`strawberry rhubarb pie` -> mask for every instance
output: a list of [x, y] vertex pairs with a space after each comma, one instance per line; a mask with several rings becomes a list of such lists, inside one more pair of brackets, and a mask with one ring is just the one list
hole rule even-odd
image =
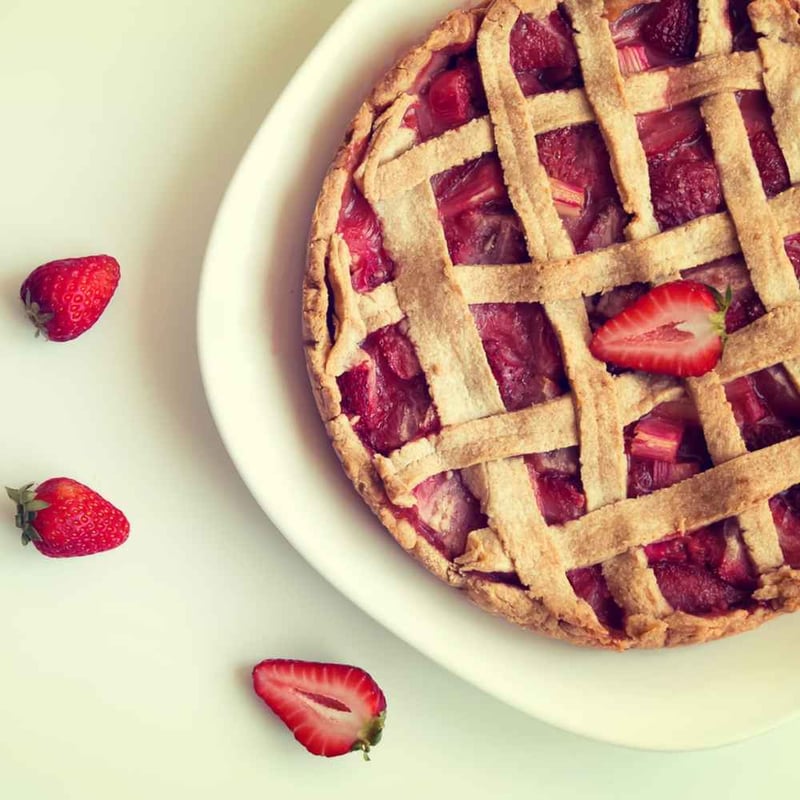
[[304, 294], [304, 334], [308, 367], [317, 403], [337, 453], [359, 493], [403, 548], [482, 607], [536, 631], [577, 644], [623, 649], [699, 642], [746, 630], [800, 606], [800, 58], [800, 0], [495, 0], [453, 13], [381, 79], [358, 113], [326, 178], [314, 216]]

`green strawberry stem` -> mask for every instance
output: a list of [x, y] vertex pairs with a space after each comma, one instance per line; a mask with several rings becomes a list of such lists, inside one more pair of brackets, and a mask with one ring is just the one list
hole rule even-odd
[[37, 499], [33, 483], [29, 483], [19, 489], [6, 488], [6, 492], [11, 500], [16, 503], [15, 525], [22, 531], [21, 538], [23, 545], [27, 545], [31, 541], [40, 541], [41, 537], [33, 524], [38, 512], [47, 508], [50, 504], [42, 500]]

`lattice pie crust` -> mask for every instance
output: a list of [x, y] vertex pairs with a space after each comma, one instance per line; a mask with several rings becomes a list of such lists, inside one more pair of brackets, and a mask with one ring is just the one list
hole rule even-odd
[[[580, 62], [584, 87], [524, 97], [509, 61], [509, 35], [521, 12], [543, 19], [557, 7], [551, 0], [498, 0], [452, 14], [383, 78], [359, 111], [325, 181], [313, 221], [303, 312], [306, 358], [319, 409], [343, 466], [359, 492], [399, 543], [439, 577], [466, 592], [478, 605], [529, 628], [573, 643], [622, 649], [698, 642], [749, 629], [800, 605], [800, 572], [785, 565], [767, 500], [800, 482], [800, 437], [748, 453], [723, 390], [724, 382], [781, 363], [796, 383], [800, 378], [800, 289], [782, 239], [800, 230], [800, 39], [797, 5], [789, 0], [756, 0], [749, 9], [759, 40], [755, 52], [733, 52], [725, 0], [701, 0], [698, 58], [687, 65], [622, 77], [602, 0], [564, 0]], [[676, 277], [678, 271], [741, 252], [766, 314], [730, 336], [721, 362], [713, 373], [683, 382], [636, 373], [614, 376], [589, 353], [585, 296], [635, 282], [657, 283]], [[413, 440], [385, 456], [367, 451], [343, 411], [337, 378], [364, 357], [359, 346], [370, 332], [404, 319], [442, 425], [440, 432]], [[738, 517], [746, 547], [760, 578], [750, 606], [719, 614], [690, 614], [674, 610], [664, 597], [641, 548], [673, 531], [683, 532], [729, 517]], [[727, 209], [661, 232], [653, 211], [645, 156], [634, 115], [664, 108], [668, 91], [671, 105], [698, 100], [712, 144]], [[554, 207], [548, 180], [537, 154], [536, 134], [590, 121], [599, 124], [623, 207], [630, 216], [623, 243], [578, 256]], [[532, 264], [453, 266], [444, 240], [430, 177], [493, 151], [499, 156], [510, 199], [520, 219]], [[541, 303], [558, 337], [571, 393], [511, 413], [506, 410], [469, 311], [469, 303]], [[623, 427], [660, 403], [688, 395], [695, 402], [714, 468], [647, 496], [627, 499]], [[435, 52], [476, 38], [478, 59], [490, 114], [417, 145], [401, 122], [413, 100], [414, 82]], [[451, 561], [396, 512], [416, 502], [411, 490], [425, 478], [459, 469], [489, 524], [469, 534], [466, 553]], [[380, 219], [386, 249], [397, 266], [395, 279], [368, 292], [356, 292], [350, 282], [348, 246], [336, 230], [344, 188], [354, 170], [358, 186]], [[545, 524], [521, 456], [578, 445], [587, 514], [561, 525]], [[734, 92], [764, 90], [774, 111], [772, 122], [794, 186], [768, 200], [762, 189]], [[624, 630], [610, 630], [574, 591], [565, 573], [599, 563], [613, 599], [624, 611]], [[497, 573], [516, 573], [515, 584], [487, 579]]]

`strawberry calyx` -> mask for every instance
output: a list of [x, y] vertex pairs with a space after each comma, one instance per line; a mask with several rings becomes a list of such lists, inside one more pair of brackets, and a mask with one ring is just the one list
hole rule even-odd
[[48, 508], [51, 504], [37, 498], [33, 483], [29, 483], [19, 489], [6, 488], [6, 492], [11, 500], [16, 503], [15, 525], [22, 531], [21, 538], [22, 544], [26, 545], [32, 541], [41, 541], [42, 537], [33, 525], [38, 512]]
[[364, 761], [370, 761], [369, 752], [371, 748], [379, 743], [381, 739], [385, 722], [386, 712], [384, 710], [369, 720], [359, 733], [358, 737], [350, 749], [352, 752], [361, 751]]
[[733, 293], [732, 286], [728, 284], [724, 294], [714, 287], [707, 284], [703, 284], [711, 293], [717, 305], [717, 311], [711, 314], [709, 319], [713, 329], [720, 337], [723, 344], [727, 341], [726, 316], [733, 299]]
[[43, 311], [39, 303], [32, 299], [30, 289], [28, 289], [25, 294], [24, 302], [26, 314], [36, 328], [35, 337], [42, 335], [47, 339], [48, 335], [47, 325], [56, 315], [52, 312]]

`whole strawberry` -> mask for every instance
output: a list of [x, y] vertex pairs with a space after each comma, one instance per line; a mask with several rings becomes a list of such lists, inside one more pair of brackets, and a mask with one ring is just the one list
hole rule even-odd
[[21, 285], [20, 294], [28, 316], [37, 328], [37, 337], [40, 333], [50, 340], [62, 342], [77, 338], [95, 324], [109, 303], [119, 283], [120, 271], [118, 261], [104, 254], [85, 257], [52, 261], [36, 268]]
[[16, 524], [22, 531], [22, 544], [30, 542], [43, 554], [53, 558], [84, 556], [116, 548], [128, 539], [130, 526], [123, 513], [90, 488], [72, 479], [61, 477], [50, 479], [36, 486], [29, 484], [17, 490], [6, 487], [7, 494], [17, 505]]
[[264, 660], [255, 666], [252, 673], [254, 689], [259, 696], [293, 733], [296, 739], [312, 754], [328, 757], [338, 756], [359, 750], [368, 761], [370, 749], [380, 741], [386, 716], [386, 701], [383, 692], [371, 676], [360, 668], [343, 664], [313, 662], [278, 658]]

